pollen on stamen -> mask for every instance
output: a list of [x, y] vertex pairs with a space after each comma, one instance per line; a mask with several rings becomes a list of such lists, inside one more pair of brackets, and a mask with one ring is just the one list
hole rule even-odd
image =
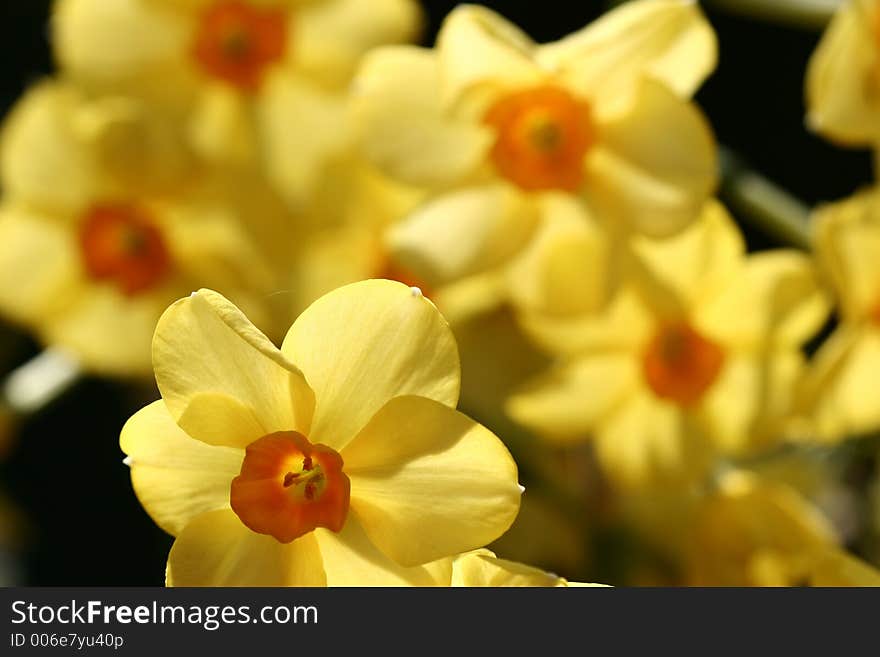
[[413, 297], [418, 298], [423, 296], [422, 290], [418, 287], [411, 287], [410, 290]]

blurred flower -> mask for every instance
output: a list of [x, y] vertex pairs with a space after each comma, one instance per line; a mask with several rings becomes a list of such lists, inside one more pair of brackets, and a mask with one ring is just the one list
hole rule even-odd
[[[200, 285], [211, 284], [229, 293], [258, 317], [262, 313], [259, 297], [271, 283], [258, 253], [240, 227], [235, 212], [212, 194], [204, 194], [193, 180], [168, 180], [159, 175], [162, 149], [145, 148], [151, 141], [134, 138], [146, 133], [149, 123], [142, 115], [119, 112], [118, 100], [86, 102], [76, 90], [62, 83], [46, 82], [32, 89], [15, 108], [5, 125], [0, 153], [0, 174], [4, 190], [0, 221], [0, 313], [35, 330], [45, 343], [71, 351], [87, 369], [110, 375], [143, 375], [150, 371], [150, 342], [156, 320], [170, 302]], [[121, 164], [131, 147], [143, 154], [141, 176]], [[172, 157], [167, 164], [173, 169], [179, 163]], [[128, 145], [126, 134], [136, 142]]]
[[[429, 219], [423, 216], [416, 221], [437, 227], [434, 233], [467, 248], [468, 253], [514, 249], [530, 210], [522, 205], [531, 194], [550, 191], [580, 193], [614, 222], [626, 222], [649, 234], [671, 234], [690, 221], [716, 182], [713, 136], [700, 113], [687, 99], [715, 65], [715, 35], [695, 4], [671, 0], [640, 0], [615, 10], [589, 27], [555, 43], [539, 46], [493, 11], [472, 5], [455, 8], [443, 25], [434, 51], [411, 47], [385, 47], [368, 55], [355, 81], [353, 105], [362, 145], [369, 157], [394, 176], [407, 182], [437, 189], [457, 187], [456, 193], [436, 199]], [[489, 239], [499, 231], [507, 232], [509, 241], [490, 244]], [[472, 257], [464, 264], [476, 267]]]
[[348, 139], [343, 91], [361, 55], [376, 45], [410, 41], [420, 29], [420, 11], [412, 0], [211, 0], [58, 0], [53, 19], [53, 42], [62, 70], [88, 89], [101, 93], [123, 93], [146, 99], [180, 118], [185, 134], [197, 152], [211, 161], [240, 166], [261, 163], [271, 180], [290, 202], [298, 206], [310, 192], [326, 161], [344, 147]]
[[600, 584], [591, 584], [571, 583], [556, 575], [519, 563], [497, 558], [492, 551], [482, 549], [460, 555], [452, 561], [452, 587], [555, 587], [578, 586], [605, 586]]
[[[827, 315], [827, 302], [817, 283], [810, 260], [791, 250], [748, 255], [737, 227], [721, 205], [711, 201], [693, 226], [675, 238], [659, 241], [644, 238], [634, 241], [634, 277], [602, 314], [573, 312], [532, 318], [527, 327], [559, 361], [554, 367], [512, 396], [508, 408], [514, 418], [548, 438], [565, 442], [580, 441], [594, 434], [599, 460], [615, 482], [628, 485], [645, 484], [652, 480], [681, 480], [704, 475], [718, 453], [742, 455], [780, 439], [783, 421], [789, 417], [793, 385], [803, 368], [802, 343], [817, 331]], [[557, 294], [573, 289], [570, 284]]]
[[687, 581], [688, 585], [733, 586], [880, 586], [880, 572], [842, 551], [837, 545], [834, 533], [823, 517], [793, 490], [785, 486], [766, 481], [745, 472], [730, 472], [723, 477], [716, 491], [704, 501], [695, 518], [687, 537], [686, 557]]
[[455, 341], [440, 313], [423, 296], [399, 283], [375, 280], [352, 284], [322, 297], [298, 318], [279, 350], [221, 295], [204, 290], [171, 306], [159, 322], [153, 344], [156, 379], [163, 398], [138, 412], [124, 427], [120, 444], [129, 457], [135, 491], [155, 522], [177, 537], [169, 556], [167, 579], [173, 585], [306, 585], [441, 584], [450, 577], [448, 557], [493, 541], [512, 524], [520, 501], [516, 465], [495, 435], [455, 410], [461, 377]]
[[816, 354], [809, 378], [803, 383], [801, 408], [810, 422], [802, 429], [806, 435], [829, 441], [880, 429], [880, 409], [873, 399], [877, 372], [880, 367], [880, 213], [880, 190], [872, 189], [858, 194], [844, 201], [824, 206], [817, 211], [814, 220], [814, 237], [816, 257], [837, 299], [840, 324]]
[[843, 144], [857, 146], [870, 146], [880, 141], [880, 6], [873, 0], [843, 0], [810, 61], [806, 79], [807, 123], [813, 130]]

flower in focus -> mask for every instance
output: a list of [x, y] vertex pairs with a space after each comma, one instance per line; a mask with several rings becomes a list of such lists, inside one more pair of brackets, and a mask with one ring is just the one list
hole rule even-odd
[[845, 0], [840, 5], [809, 63], [806, 81], [807, 123], [815, 131], [840, 143], [855, 146], [870, 146], [880, 141], [880, 5], [873, 0]]
[[733, 471], [723, 477], [716, 490], [703, 502], [692, 523], [687, 539], [686, 578], [689, 585], [704, 586], [880, 586], [880, 572], [843, 551], [838, 545], [834, 532], [822, 515], [787, 486], [766, 481], [745, 472]]
[[151, 100], [161, 111], [172, 112], [185, 127], [183, 132], [198, 153], [210, 161], [239, 166], [263, 165], [270, 179], [291, 203], [299, 205], [309, 194], [326, 161], [343, 148], [348, 138], [345, 122], [345, 104], [341, 94], [362, 54], [377, 45], [410, 41], [419, 30], [420, 12], [414, 0], [235, 0], [58, 0], [53, 19], [53, 42], [61, 68], [77, 82], [98, 93], [121, 93]]
[[880, 411], [873, 399], [877, 372], [880, 367], [880, 213], [880, 190], [870, 189], [841, 202], [827, 205], [819, 209], [814, 218], [814, 240], [816, 256], [825, 276], [836, 297], [840, 321], [832, 336], [821, 346], [802, 388], [801, 410], [808, 419], [806, 430], [816, 438], [829, 441], [874, 431], [880, 427]]
[[[250, 239], [241, 230], [235, 213], [212, 195], [202, 194], [197, 181], [153, 179], [148, 172], [161, 172], [163, 160], [172, 171], [180, 164], [174, 157], [158, 157], [165, 149], [151, 150], [134, 135], [143, 136], [147, 126], [127, 113], [119, 113], [117, 100], [88, 102], [74, 89], [62, 83], [46, 82], [32, 89], [15, 108], [4, 127], [0, 157], [0, 171], [4, 192], [0, 213], [0, 276], [7, 283], [0, 287], [0, 313], [35, 330], [45, 343], [71, 351], [88, 370], [111, 375], [144, 375], [150, 371], [150, 341], [156, 321], [170, 302], [197, 286], [210, 283], [225, 290], [256, 315], [262, 313], [259, 298], [270, 283]], [[127, 167], [134, 149], [143, 156], [136, 171]]]
[[827, 314], [827, 305], [808, 257], [787, 250], [746, 256], [743, 238], [722, 205], [711, 201], [693, 226], [674, 238], [658, 241], [645, 238], [635, 241], [632, 279], [599, 315], [573, 308], [573, 312], [532, 316], [526, 328], [558, 361], [552, 368], [512, 396], [507, 407], [514, 418], [545, 437], [564, 442], [581, 441], [593, 435], [600, 462], [614, 481], [627, 486], [703, 476], [717, 454], [742, 455], [779, 440], [790, 412], [793, 387], [805, 364], [800, 346], [819, 329]]
[[687, 100], [715, 64], [715, 35], [695, 4], [671, 0], [641, 0], [617, 9], [587, 28], [557, 42], [539, 46], [494, 11], [475, 6], [457, 7], [444, 22], [434, 50], [411, 47], [384, 47], [368, 55], [355, 80], [354, 112], [362, 145], [369, 158], [393, 176], [410, 183], [440, 190], [455, 187], [454, 193], [439, 196], [431, 212], [440, 236], [467, 228], [476, 246], [468, 246], [469, 252], [493, 247], [486, 244], [495, 232], [511, 226], [517, 236], [529, 210], [522, 205], [533, 194], [552, 191], [581, 194], [604, 216], [650, 234], [672, 234], [690, 221], [716, 183], [714, 144], [709, 128], [696, 107]]
[[492, 551], [481, 549], [460, 555], [452, 561], [451, 587], [534, 587], [605, 586], [600, 584], [585, 584], [570, 582], [556, 575], [519, 563], [497, 558]]
[[168, 559], [167, 582], [174, 585], [443, 585], [450, 577], [450, 556], [488, 544], [510, 527], [521, 501], [516, 466], [503, 444], [486, 429], [455, 410], [461, 377], [455, 340], [438, 310], [419, 293], [397, 282], [374, 280], [345, 286], [319, 299], [295, 321], [280, 351], [223, 297], [205, 289], [171, 306], [159, 321], [153, 344], [155, 372], [162, 398], [134, 415], [122, 431], [121, 446], [128, 455], [136, 494], [157, 523], [177, 537]]

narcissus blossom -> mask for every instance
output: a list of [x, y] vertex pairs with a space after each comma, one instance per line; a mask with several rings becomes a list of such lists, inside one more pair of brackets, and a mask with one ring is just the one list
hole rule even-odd
[[802, 387], [801, 410], [808, 421], [803, 428], [807, 435], [826, 440], [837, 440], [850, 436], [875, 431], [880, 425], [880, 410], [874, 401], [877, 373], [880, 366], [880, 213], [880, 192], [875, 188], [860, 193], [846, 200], [824, 206], [817, 211], [814, 218], [814, 236], [815, 252], [825, 277], [836, 298], [840, 321], [839, 325], [816, 355], [809, 376]]
[[857, 146], [870, 146], [880, 141], [880, 26], [880, 5], [874, 0], [844, 0], [838, 9], [810, 61], [806, 79], [807, 123], [814, 131], [843, 144]]
[[605, 586], [600, 584], [586, 584], [570, 582], [558, 576], [527, 565], [498, 558], [491, 550], [481, 549], [460, 555], [453, 560], [451, 586], [456, 587], [532, 587]]
[[319, 299], [296, 320], [279, 350], [221, 295], [204, 289], [170, 307], [159, 322], [152, 347], [156, 379], [163, 398], [133, 415], [122, 431], [121, 446], [128, 455], [135, 492], [155, 522], [177, 537], [168, 558], [167, 583], [177, 585], [443, 585], [451, 579], [451, 556], [486, 545], [510, 527], [521, 501], [516, 465], [497, 436], [455, 410], [461, 377], [455, 340], [438, 310], [417, 291], [397, 282], [374, 280], [345, 286]]
[[221, 287], [262, 320], [262, 297], [272, 282], [254, 245], [240, 225], [235, 210], [213, 194], [207, 194], [193, 175], [167, 176], [189, 170], [174, 154], [165, 153], [162, 130], [152, 131], [149, 119], [136, 112], [137, 104], [121, 104], [118, 99], [86, 101], [76, 89], [61, 83], [45, 82], [31, 90], [14, 109], [4, 127], [0, 149], [0, 177], [4, 192], [0, 215], [0, 313], [36, 331], [43, 342], [69, 350], [88, 370], [111, 375], [144, 375], [150, 372], [150, 343], [155, 323], [169, 303], [196, 286], [210, 284]]
[[411, 41], [419, 30], [420, 12], [414, 0], [214, 0], [58, 0], [53, 17], [53, 44], [63, 71], [86, 88], [101, 93], [121, 93], [151, 100], [158, 107], [176, 114], [195, 150], [212, 162], [250, 166], [260, 163], [290, 202], [298, 205], [307, 197], [325, 162], [346, 145], [345, 106], [341, 93], [361, 55], [374, 46]]
[[[827, 314], [827, 302], [819, 287], [809, 258], [796, 252], [780, 251], [746, 256], [744, 242], [734, 222], [719, 203], [711, 202], [694, 225], [675, 238], [659, 241], [643, 239], [633, 242], [633, 278], [599, 315], [585, 301], [583, 308], [551, 306], [553, 312], [533, 314], [525, 326], [549, 352], [557, 355], [557, 364], [511, 397], [508, 408], [514, 418], [550, 439], [571, 442], [594, 436], [599, 459], [616, 482], [628, 485], [702, 475], [718, 453], [742, 454], [777, 440], [790, 410], [793, 387], [805, 364], [800, 346], [819, 329]], [[577, 285], [563, 276], [555, 293], [577, 299]], [[577, 262], [575, 253], [568, 253], [568, 262]]]
[[[617, 9], [587, 28], [555, 43], [540, 46], [492, 10], [471, 5], [456, 7], [443, 25], [434, 50], [411, 47], [385, 47], [368, 55], [355, 80], [354, 112], [362, 146], [370, 158], [396, 178], [443, 191], [455, 186], [455, 194], [440, 196], [432, 210], [434, 234], [476, 237], [456, 241], [471, 251], [481, 249], [502, 222], [520, 224], [517, 214], [529, 214], [522, 197], [553, 191], [582, 195], [611, 222], [655, 235], [674, 233], [691, 220], [715, 184], [716, 174], [714, 143], [705, 120], [688, 98], [715, 65], [715, 36], [695, 3], [671, 0], [641, 0]], [[493, 249], [513, 248], [513, 240]]]
[[767, 481], [746, 472], [733, 471], [723, 476], [716, 489], [701, 504], [686, 535], [686, 580], [689, 585], [704, 586], [880, 586], [880, 571], [841, 550], [832, 528], [820, 512], [787, 486]]

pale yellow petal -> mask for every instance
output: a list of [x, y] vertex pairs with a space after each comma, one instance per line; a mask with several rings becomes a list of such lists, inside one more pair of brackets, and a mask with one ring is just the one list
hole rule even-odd
[[321, 552], [314, 534], [308, 534], [288, 544], [282, 544], [272, 537], [255, 533], [243, 525], [231, 509], [204, 513], [190, 522], [178, 536], [169, 555], [165, 585], [179, 587], [219, 587], [322, 586], [326, 584]]
[[488, 550], [480, 550], [458, 556], [453, 563], [452, 587], [557, 587], [566, 585], [566, 581], [558, 576], [527, 565], [498, 558]]
[[315, 537], [318, 542], [325, 567], [328, 586], [383, 586], [447, 586], [451, 578], [451, 560], [447, 559], [413, 567], [403, 567], [386, 556], [372, 543], [355, 514], [351, 512], [340, 534], [323, 529], [316, 530]]
[[508, 401], [507, 410], [514, 419], [542, 436], [558, 441], [584, 442], [595, 428], [636, 390], [639, 375], [637, 359], [627, 352], [608, 350], [557, 366], [518, 390]]
[[127, 454], [134, 490], [143, 507], [157, 524], [172, 535], [178, 535], [189, 522], [203, 513], [228, 508], [231, 480], [239, 474], [244, 452], [238, 449], [212, 446], [191, 438], [176, 424], [161, 400], [148, 405], [130, 418], [122, 429], [120, 440], [121, 450]]
[[538, 219], [535, 206], [515, 188], [504, 184], [495, 184], [466, 188], [444, 194], [426, 203], [392, 228], [387, 235], [386, 242], [395, 259], [419, 278], [435, 286], [440, 286], [505, 264], [526, 245], [535, 228]]
[[663, 82], [683, 97], [691, 96], [715, 67], [717, 60], [717, 41], [714, 31], [696, 2], [685, 0], [641, 0], [626, 3], [608, 13], [583, 29], [559, 41], [540, 48], [536, 59], [545, 67], [558, 72], [566, 82], [601, 103], [629, 90], [641, 75], [648, 74]]
[[460, 365], [456, 343], [447, 323], [433, 305], [418, 292], [400, 283], [383, 280], [368, 280], [339, 288], [316, 301], [294, 323], [284, 341], [282, 353], [300, 368], [315, 393], [316, 407], [310, 437], [340, 451], [389, 400], [402, 395], [417, 395], [429, 398], [454, 408], [457, 402], [460, 388]]
[[[157, 383], [170, 412], [177, 421], [189, 420], [183, 428], [194, 438], [226, 445], [242, 447], [255, 437], [236, 435], [239, 424], [229, 425], [229, 432], [218, 437], [213, 417], [223, 397], [235, 400], [228, 410], [229, 417], [246, 408], [266, 433], [296, 430], [307, 435], [314, 406], [314, 397], [300, 371], [228, 301], [216, 292], [202, 290], [171, 305], [159, 321], [153, 342], [153, 362]], [[194, 403], [194, 408], [187, 416], [188, 407]], [[210, 424], [203, 429], [201, 420]]]
[[441, 91], [443, 104], [466, 116], [484, 109], [486, 101], [502, 90], [540, 84], [547, 76], [534, 61], [535, 44], [524, 32], [491, 9], [475, 5], [460, 5], [448, 15], [437, 37], [436, 47], [441, 66]]
[[500, 440], [486, 428], [443, 404], [423, 397], [405, 396], [389, 401], [342, 451], [346, 471], [351, 481], [351, 504], [372, 541], [384, 553], [402, 565], [414, 566], [486, 545], [506, 531], [516, 516], [520, 500], [516, 464]]
[[361, 57], [371, 49], [385, 45], [414, 41], [421, 29], [422, 17], [419, 4], [414, 0], [327, 0], [323, 2], [307, 3], [293, 13], [289, 58], [292, 65], [321, 84], [341, 87], [348, 82]]
[[633, 240], [632, 249], [635, 255], [637, 280], [646, 303], [660, 313], [679, 316], [693, 308], [711, 301], [740, 275], [745, 263], [745, 241], [737, 225], [720, 203], [711, 200], [704, 208], [693, 224], [675, 237], [659, 240], [642, 237]]
[[880, 587], [880, 572], [877, 568], [858, 558], [848, 554], [839, 548], [828, 548], [817, 555], [811, 569], [810, 585], [816, 587]]
[[840, 7], [810, 60], [806, 78], [807, 122], [812, 129], [823, 135], [848, 145], [868, 145], [880, 138], [880, 69], [878, 65], [879, 46], [876, 34], [878, 19], [877, 9], [869, 3], [848, 0]]
[[194, 151], [202, 158], [213, 164], [223, 166], [253, 166], [258, 152], [256, 131], [254, 126], [251, 100], [238, 92], [235, 88], [217, 81], [206, 81], [195, 101], [191, 115], [187, 124], [187, 136]]
[[81, 285], [81, 268], [75, 236], [67, 226], [48, 217], [37, 215], [25, 208], [6, 203], [0, 207], [0, 282], [0, 311], [6, 317], [20, 323], [31, 324], [41, 321], [75, 303], [75, 299]]
[[715, 187], [718, 175], [717, 153], [713, 135], [705, 118], [695, 105], [679, 97], [658, 82], [644, 77], [626, 108], [610, 117], [605, 117], [597, 127], [599, 141], [586, 158], [584, 191], [589, 199], [616, 221], [625, 223], [646, 234], [659, 237], [668, 236], [680, 230], [695, 219]]
[[440, 93], [440, 77], [435, 53], [425, 49], [401, 46], [380, 48], [365, 57], [353, 84], [351, 107], [360, 146], [367, 157], [389, 175], [406, 183], [430, 186], [442, 186], [461, 181], [483, 166], [493, 141], [492, 131], [480, 125], [444, 115]]

